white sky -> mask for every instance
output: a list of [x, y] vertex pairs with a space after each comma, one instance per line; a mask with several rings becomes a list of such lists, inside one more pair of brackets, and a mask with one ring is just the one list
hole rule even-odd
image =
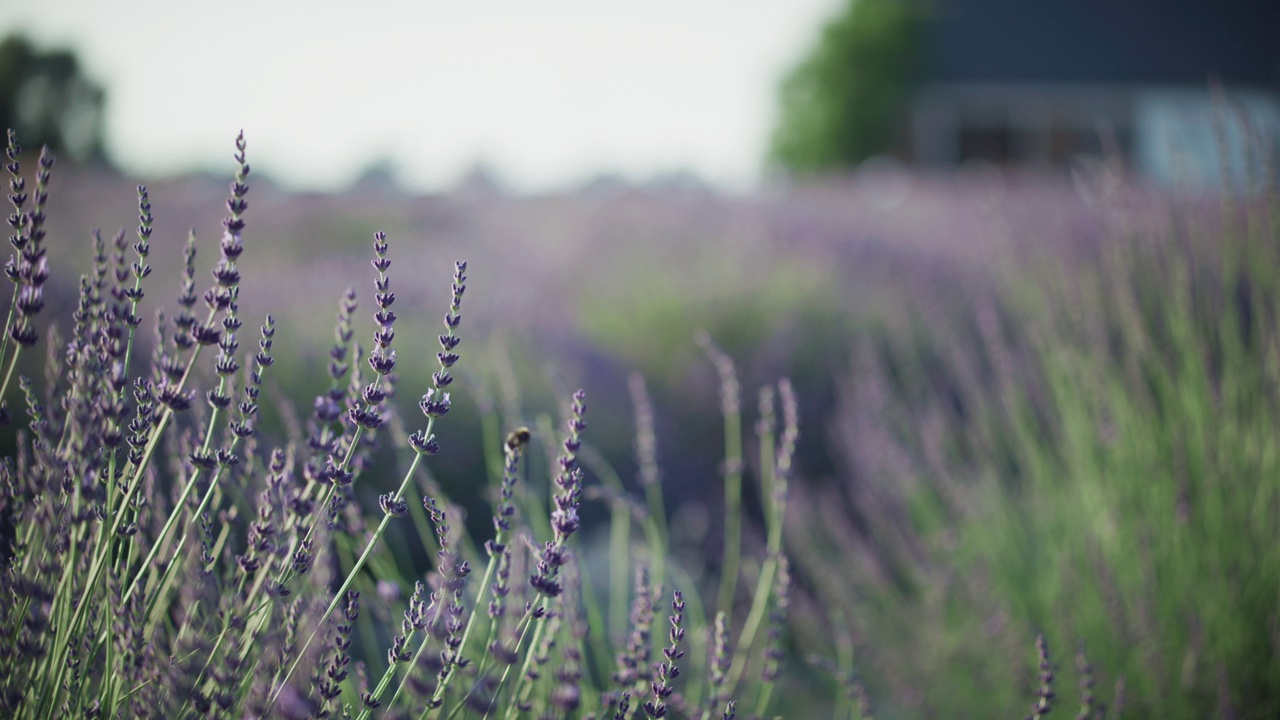
[[245, 129], [252, 165], [297, 188], [340, 188], [380, 157], [392, 158], [404, 182], [416, 188], [442, 188], [483, 160], [518, 190], [568, 185], [604, 171], [639, 179], [663, 172], [691, 170], [717, 183], [741, 187], [756, 181], [774, 116], [775, 89], [780, 78], [813, 41], [822, 22], [843, 4], [841, 0], [394, 0], [384, 2], [249, 0], [190, 2], [184, 0], [0, 0], [0, 34], [24, 29], [42, 45], [70, 45], [91, 73], [108, 88], [107, 149], [120, 165], [144, 178], [193, 168], [225, 169], [237, 130]]

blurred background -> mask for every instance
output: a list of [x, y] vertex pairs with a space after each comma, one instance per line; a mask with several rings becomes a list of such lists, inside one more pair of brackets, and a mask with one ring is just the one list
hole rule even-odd
[[[1091, 659], [1098, 695], [1140, 717], [1276, 717], [1280, 711], [1280, 487], [1275, 170], [1280, 144], [1280, 4], [1264, 0], [1042, 0], [861, 0], [433, 3], [233, 2], [201, 4], [0, 1], [0, 119], [29, 151], [48, 143], [58, 155], [49, 204], [50, 316], [66, 323], [90, 257], [90, 231], [136, 226], [136, 183], [148, 185], [155, 216], [149, 305], [173, 307], [187, 232], [197, 235], [203, 267], [213, 266], [235, 134], [244, 128], [252, 171], [241, 309], [248, 324], [270, 312], [279, 320], [273, 394], [304, 410], [327, 385], [325, 369], [339, 297], [350, 284], [371, 313], [370, 239], [377, 229], [390, 233], [405, 414], [432, 371], [431, 341], [447, 303], [453, 259], [470, 261], [461, 382], [435, 476], [484, 532], [482, 417], [535, 427], [581, 386], [590, 394], [595, 465], [638, 492], [629, 375], [641, 373], [653, 397], [663, 483], [681, 564], [711, 587], [720, 559], [723, 434], [717, 371], [693, 339], [703, 330], [737, 363], [750, 458], [757, 389], [787, 375], [799, 389], [803, 432], [787, 542], [803, 597], [790, 637], [795, 697], [865, 685], [881, 717], [989, 717], [1026, 711], [1037, 683], [1032, 638], [1046, 632], [1060, 669], [1059, 694], [1075, 703], [1078, 649]], [[805, 661], [811, 655], [854, 658], [832, 677]], [[760, 548], [759, 500], [749, 500], [748, 547]], [[291, 421], [283, 403], [268, 416], [283, 438]]]

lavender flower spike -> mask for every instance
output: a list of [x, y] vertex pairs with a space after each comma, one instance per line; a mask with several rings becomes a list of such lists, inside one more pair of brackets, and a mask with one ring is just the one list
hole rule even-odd
[[[452, 289], [453, 293], [450, 309], [443, 319], [447, 332], [437, 337], [442, 349], [436, 354], [441, 368], [432, 375], [433, 387], [423, 396], [419, 406], [424, 415], [433, 420], [447, 413], [451, 406], [449, 393], [444, 390], [454, 381], [449, 371], [459, 358], [455, 351], [461, 339], [454, 334], [461, 321], [460, 307], [465, 288], [467, 262], [461, 261], [455, 263]], [[433, 455], [439, 452], [439, 446], [433, 435], [422, 430], [411, 435], [408, 440], [411, 447], [421, 455]]]
[[535, 573], [531, 576], [530, 583], [535, 590], [548, 597], [557, 597], [563, 589], [557, 578], [559, 568], [565, 564], [565, 546], [568, 540], [581, 524], [579, 511], [582, 488], [582, 472], [577, 464], [576, 457], [581, 445], [580, 434], [586, 428], [585, 413], [585, 391], [579, 390], [574, 394], [570, 417], [567, 423], [569, 434], [564, 443], [559, 462], [560, 469], [555, 481], [557, 492], [554, 498], [555, 508], [550, 516], [554, 539], [545, 543]]
[[657, 677], [651, 684], [653, 699], [644, 703], [643, 708], [648, 716], [654, 720], [660, 720], [668, 715], [666, 701], [675, 691], [671, 684], [681, 673], [676, 661], [684, 656], [684, 651], [679, 649], [679, 643], [684, 639], [685, 631], [682, 625], [685, 604], [681, 591], [675, 590], [673, 594], [672, 613], [670, 617], [669, 646], [663, 649], [664, 661], [657, 666]]

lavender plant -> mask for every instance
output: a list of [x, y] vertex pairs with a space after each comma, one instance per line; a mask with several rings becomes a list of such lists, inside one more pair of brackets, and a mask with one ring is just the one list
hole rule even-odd
[[[0, 467], [0, 536], [4, 541], [0, 710], [15, 718], [85, 717], [521, 717], [637, 718], [734, 716], [738, 697], [750, 699], [761, 716], [774, 710], [770, 691], [781, 661], [787, 573], [780, 525], [797, 423], [789, 384], [780, 384], [786, 426], [777, 451], [764, 451], [770, 479], [760, 492], [778, 510], [768, 515], [768, 552], [741, 637], [729, 645], [730, 606], [718, 611], [712, 662], [683, 662], [687, 632], [704, 648], [712, 635], [695, 580], [671, 563], [652, 416], [642, 379], [633, 379], [645, 501], [634, 499], [619, 480], [600, 494], [583, 465], [586, 394], [573, 394], [547, 509], [522, 487], [531, 430], [517, 427], [501, 442], [502, 472], [493, 485], [493, 535], [473, 540], [454, 519], [459, 511], [421, 471], [443, 449], [436, 430], [453, 406], [467, 263], [456, 263], [430, 386], [417, 403], [425, 421], [409, 433], [393, 402], [398, 374], [397, 333], [390, 239], [382, 231], [373, 235], [373, 332], [368, 354], [356, 340], [357, 292], [343, 292], [328, 364], [327, 388], [309, 403], [310, 415], [282, 437], [264, 431], [262, 400], [271, 385], [281, 328], [267, 315], [253, 352], [242, 349], [241, 262], [254, 246], [247, 222], [250, 168], [241, 134], [211, 285], [198, 293], [195, 233], [186, 239], [175, 311], [151, 308], [154, 216], [148, 190], [138, 187], [138, 229], [131, 262], [122, 232], [110, 242], [93, 233], [93, 268], [83, 278], [69, 338], [36, 327], [50, 265], [44, 238], [52, 156], [40, 154], [30, 203], [21, 171], [21, 150], [11, 132], [7, 151], [14, 255], [7, 268], [14, 285], [0, 358], [7, 399], [20, 351], [48, 339], [43, 385], [23, 376], [19, 382], [25, 419]], [[614, 508], [613, 560], [622, 569], [642, 559], [656, 572], [639, 574], [630, 637], [609, 637], [577, 547], [586, 502], [605, 496]], [[388, 544], [390, 527], [409, 517], [432, 561], [425, 575]], [[397, 482], [388, 483], [376, 462], [377, 437], [397, 432], [409, 457]], [[666, 646], [653, 646], [653, 603], [677, 577]], [[732, 363], [723, 353], [714, 356], [726, 380], [725, 408], [736, 402]], [[725, 598], [732, 600], [739, 560], [730, 559]], [[137, 334], [148, 312], [156, 318], [150, 341]], [[376, 495], [376, 523], [367, 518], [364, 495]], [[763, 668], [768, 680], [757, 687], [746, 667]], [[520, 507], [546, 518], [545, 524], [525, 522]], [[729, 468], [740, 475], [741, 458], [731, 445]], [[773, 617], [766, 638], [758, 631], [764, 616]], [[616, 654], [619, 672], [600, 671]], [[631, 536], [636, 515], [643, 541]], [[402, 601], [396, 587], [415, 589]]]

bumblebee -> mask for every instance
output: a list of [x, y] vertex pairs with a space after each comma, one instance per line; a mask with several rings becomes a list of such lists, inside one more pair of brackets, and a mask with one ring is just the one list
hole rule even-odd
[[513, 450], [521, 448], [528, 443], [531, 438], [531, 431], [526, 427], [519, 427], [511, 432], [507, 437], [505, 443], [508, 448]]

